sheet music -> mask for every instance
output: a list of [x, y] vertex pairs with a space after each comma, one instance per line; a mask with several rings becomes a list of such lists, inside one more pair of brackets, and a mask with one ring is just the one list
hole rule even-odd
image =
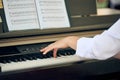
[[66, 6], [65, 5], [65, 1], [63, 0], [36, 0], [37, 9], [40, 23], [41, 29], [52, 28], [59, 28], [66, 27], [70, 27], [69, 19], [67, 13]]
[[34, 0], [3, 0], [5, 12], [7, 23], [9, 30], [9, 31], [18, 30], [33, 29], [39, 29], [39, 26], [37, 14]]
[[4, 7], [7, 23], [9, 31], [19, 30], [34, 29], [40, 29], [55, 28], [70, 27], [70, 25], [68, 16], [65, 4], [65, 1], [63, 0], [3, 0]]

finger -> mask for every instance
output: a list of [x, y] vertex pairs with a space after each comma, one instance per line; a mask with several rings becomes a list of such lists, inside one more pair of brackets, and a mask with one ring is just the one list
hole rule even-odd
[[40, 50], [40, 52], [44, 52], [45, 51], [50, 47], [48, 46]]
[[56, 58], [57, 58], [57, 50], [59, 49], [55, 48], [53, 50], [53, 57]]
[[53, 46], [54, 48], [53, 44], [51, 44], [46, 47], [40, 50], [42, 52], [44, 53], [42, 54], [46, 54], [50, 51], [54, 49]]
[[45, 48], [39, 50], [41, 51], [39, 52], [43, 52], [47, 49]]
[[49, 51], [53, 50], [53, 48], [46, 48], [43, 52], [43, 54], [47, 54]]

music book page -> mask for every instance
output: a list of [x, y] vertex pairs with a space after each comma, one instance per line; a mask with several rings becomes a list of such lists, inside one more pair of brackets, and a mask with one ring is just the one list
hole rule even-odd
[[70, 27], [69, 19], [68, 16], [65, 4], [65, 1], [63, 0], [36, 0], [37, 9], [38, 13], [39, 21], [40, 21], [40, 25], [41, 29], [52, 28], [59, 28], [66, 27]]
[[3, 3], [6, 19], [9, 31], [19, 30], [34, 29], [42, 29], [55, 28], [70, 27], [69, 19], [68, 16], [64, 0], [3, 0]]
[[3, 0], [3, 2], [5, 13], [7, 23], [9, 31], [18, 30], [33, 29], [39, 29], [39, 25], [37, 16], [36, 7], [34, 3], [34, 0]]

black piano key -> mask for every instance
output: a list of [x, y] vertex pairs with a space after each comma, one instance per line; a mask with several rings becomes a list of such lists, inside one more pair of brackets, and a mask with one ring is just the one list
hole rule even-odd
[[31, 60], [37, 60], [37, 59], [34, 55], [33, 57], [32, 55]]
[[20, 62], [24, 60], [22, 60], [20, 55], [15, 55], [17, 56], [10, 56], [12, 57], [8, 59], [11, 60], [13, 62]]
[[38, 59], [43, 59], [43, 55], [37, 54], [35, 57]]
[[63, 51], [58, 51], [57, 54], [59, 56], [64, 56], [65, 54], [65, 52]]
[[48, 56], [46, 53], [44, 56], [43, 54], [43, 57], [44, 59], [49, 57]]
[[19, 62], [19, 60], [18, 59], [14, 59], [13, 62]]
[[21, 55], [15, 55], [13, 56], [9, 56], [0, 58], [0, 62], [4, 62], [3, 61], [5, 62], [6, 60], [6, 63], [14, 62], [18, 62], [25, 61], [25, 59], [23, 59]]
[[26, 61], [27, 59], [26, 60], [23, 56], [22, 59], [21, 57], [22, 61]]
[[3, 64], [9, 63], [5, 60], [2, 60], [1, 63], [5, 63]]
[[72, 55], [70, 51], [69, 53], [67, 50], [66, 54], [68, 55]]
[[67, 56], [67, 52], [66, 51], [62, 51], [61, 55], [63, 56]]
[[50, 52], [46, 54], [46, 58], [50, 58], [53, 57], [53, 51], [50, 51]]
[[21, 62], [24, 61], [20, 58], [19, 57], [18, 62]]
[[39, 59], [43, 59], [43, 55], [37, 55], [38, 60]]
[[45, 56], [41, 53], [35, 53], [31, 56], [34, 56], [34, 58], [43, 59], [43, 56]]
[[26, 60], [24, 59], [29, 60], [35, 60], [39, 58], [40, 59], [44, 58], [43, 57], [43, 55], [39, 53], [34, 53], [30, 54], [27, 54], [23, 55], [23, 59]]
[[58, 53], [57, 52], [57, 57], [61, 57], [62, 56]]
[[7, 63], [10, 63], [12, 61], [5, 59], [1, 60], [0, 59], [0, 63], [5, 63], [3, 64]]
[[18, 60], [17, 56], [11, 56], [9, 57], [8, 58], [8, 59], [14, 62], [18, 62]]
[[9, 63], [9, 62], [6, 57], [1, 57], [0, 59], [0, 63], [4, 63], [5, 65], [5, 63]]
[[24, 55], [24, 58], [27, 60], [33, 60], [31, 56], [27, 55]]
[[37, 60], [37, 57], [36, 56], [32, 56], [33, 61], [34, 60]]
[[7, 64], [8, 63], [11, 63], [13, 61], [9, 60], [5, 60]]
[[71, 50], [70, 52], [72, 56], [73, 55], [75, 54], [75, 50]]

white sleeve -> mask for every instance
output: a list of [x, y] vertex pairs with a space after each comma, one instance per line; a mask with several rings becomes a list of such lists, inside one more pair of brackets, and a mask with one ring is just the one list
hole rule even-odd
[[99, 59], [101, 60], [109, 58], [113, 56], [119, 52], [120, 50], [120, 19], [106, 31], [105, 30], [102, 34], [94, 36], [93, 38], [88, 38], [84, 37], [79, 39], [77, 42], [76, 56], [77, 55], [78, 55], [82, 57], [93, 59]]

